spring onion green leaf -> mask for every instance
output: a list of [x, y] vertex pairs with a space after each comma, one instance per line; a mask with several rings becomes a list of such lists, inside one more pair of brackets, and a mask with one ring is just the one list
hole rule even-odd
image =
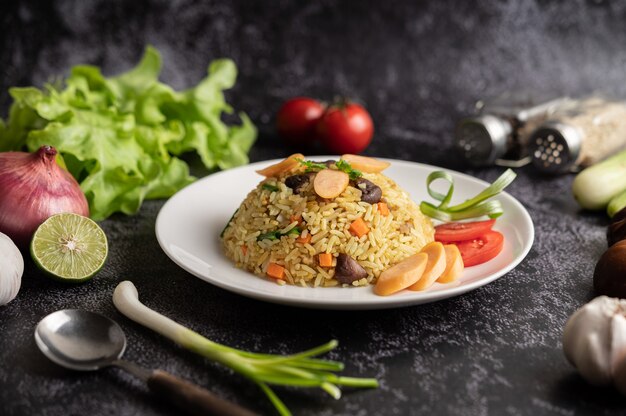
[[301, 234], [301, 232], [300, 228], [296, 226], [297, 227], [295, 227], [291, 229], [286, 233], [282, 234], [283, 235], [287, 235], [287, 236], [291, 235], [295, 235], [297, 236]]
[[269, 385], [278, 385], [313, 388], [318, 387], [336, 399], [341, 398], [341, 392], [338, 386], [345, 386], [359, 388], [376, 388], [378, 384], [377, 380], [372, 378], [363, 378], [341, 377], [331, 371], [339, 371], [344, 367], [339, 363], [314, 357], [334, 349], [339, 344], [334, 340], [307, 351], [291, 355], [260, 354], [240, 350], [216, 343], [145, 306], [139, 301], [136, 287], [129, 281], [124, 281], [117, 286], [113, 295], [113, 301], [117, 309], [128, 318], [157, 332], [189, 350], [226, 366], [257, 384], [272, 403], [280, 415], [287, 416], [291, 414], [289, 410]]
[[277, 230], [273, 231], [272, 231], [265, 233], [263, 233], [258, 236], [257, 237], [257, 241], [268, 240], [272, 241], [277, 240], [281, 237], [282, 234]]
[[[427, 190], [429, 195], [440, 202], [439, 205], [424, 201], [421, 202], [420, 207], [421, 212], [430, 217], [445, 222], [474, 218], [485, 216], [492, 218], [496, 218], [503, 214], [502, 204], [498, 200], [486, 201], [497, 195], [515, 179], [516, 175], [511, 169], [507, 169], [500, 177], [480, 193], [462, 203], [453, 206], [449, 206], [454, 190], [454, 181], [452, 177], [448, 172], [442, 171], [433, 171], [427, 178]], [[442, 179], [449, 182], [449, 186], [448, 191], [444, 194], [437, 192], [431, 188], [431, 184], [438, 179]]]
[[220, 238], [222, 238], [227, 229], [230, 225], [230, 224], [237, 213], [239, 209], [238, 207], [233, 214], [222, 230], [220, 234]]
[[262, 190], [263, 189], [267, 190], [271, 192], [275, 192], [279, 191], [279, 187], [266, 183], [265, 182], [262, 186]]
[[281, 233], [280, 230], [271, 231], [266, 233], [261, 234], [257, 237], [257, 241], [268, 240], [272, 241], [280, 239], [283, 236], [296, 235], [300, 235], [301, 231], [299, 227], [296, 226], [285, 233]]

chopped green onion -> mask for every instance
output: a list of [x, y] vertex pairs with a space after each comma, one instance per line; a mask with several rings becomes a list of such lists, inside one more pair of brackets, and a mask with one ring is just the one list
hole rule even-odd
[[[431, 173], [427, 178], [427, 189], [429, 196], [441, 202], [437, 206], [431, 203], [424, 201], [421, 202], [420, 207], [421, 212], [432, 218], [446, 222], [485, 216], [492, 218], [496, 218], [503, 214], [502, 204], [498, 201], [485, 201], [498, 194], [505, 188], [515, 179], [516, 175], [511, 169], [507, 169], [498, 179], [480, 193], [462, 203], [453, 206], [449, 206], [454, 190], [454, 181], [452, 177], [448, 172], [442, 171], [436, 171]], [[450, 183], [450, 185], [445, 195], [430, 188], [431, 184], [438, 179], [442, 179]]]
[[275, 231], [271, 231], [266, 233], [263, 233], [258, 236], [257, 237], [257, 241], [268, 240], [273, 241], [279, 239], [281, 235], [280, 231], [276, 230]]
[[279, 187], [266, 183], [265, 182], [262, 186], [262, 190], [263, 189], [267, 190], [271, 192], [275, 192], [279, 191]]
[[230, 224], [237, 213], [239, 209], [240, 208], [237, 208], [223, 229], [220, 234], [220, 238], [222, 238], [227, 229], [230, 225]]
[[300, 235], [301, 231], [297, 226], [285, 233], [281, 233], [280, 230], [271, 231], [266, 233], [261, 234], [257, 237], [257, 241], [268, 240], [272, 241], [280, 239], [283, 236], [296, 235]]
[[336, 164], [337, 168], [341, 171], [342, 171], [348, 174], [350, 178], [350, 180], [355, 180], [361, 177], [362, 177], [362, 172], [358, 170], [352, 168], [352, 167], [349, 162], [346, 161], [342, 159], [340, 159]]
[[291, 229], [286, 233], [282, 234], [283, 235], [300, 235], [301, 233], [301, 232], [300, 228], [296, 226], [297, 227], [295, 227]]

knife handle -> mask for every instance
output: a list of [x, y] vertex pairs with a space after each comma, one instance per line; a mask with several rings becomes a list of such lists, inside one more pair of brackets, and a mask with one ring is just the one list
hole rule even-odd
[[203, 415], [238, 416], [254, 416], [254, 413], [232, 402], [220, 398], [209, 391], [192, 383], [161, 370], [154, 370], [147, 380], [147, 384], [151, 391], [157, 395], [164, 398], [189, 414], [198, 416]]

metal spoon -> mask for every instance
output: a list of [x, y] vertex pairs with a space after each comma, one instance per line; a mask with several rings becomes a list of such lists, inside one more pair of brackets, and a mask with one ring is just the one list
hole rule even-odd
[[130, 362], [121, 359], [126, 347], [126, 338], [121, 328], [117, 323], [102, 315], [84, 310], [67, 309], [52, 313], [40, 321], [35, 330], [35, 340], [41, 351], [54, 362], [66, 368], [83, 371], [96, 370], [109, 366], [115, 366], [125, 370], [145, 381], [152, 392], [166, 398], [181, 408], [194, 415], [202, 415], [211, 414], [216, 415], [249, 416], [253, 413], [235, 404], [219, 398], [207, 390], [161, 370], [148, 370]]

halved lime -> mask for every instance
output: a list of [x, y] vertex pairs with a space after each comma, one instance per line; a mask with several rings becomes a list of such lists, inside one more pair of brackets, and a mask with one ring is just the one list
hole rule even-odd
[[108, 247], [106, 235], [100, 227], [91, 219], [72, 213], [60, 213], [52, 216], [40, 225], [34, 234], [30, 246], [32, 258], [39, 267], [53, 277], [65, 281], [79, 282], [87, 280], [92, 277], [102, 268], [108, 253]]

